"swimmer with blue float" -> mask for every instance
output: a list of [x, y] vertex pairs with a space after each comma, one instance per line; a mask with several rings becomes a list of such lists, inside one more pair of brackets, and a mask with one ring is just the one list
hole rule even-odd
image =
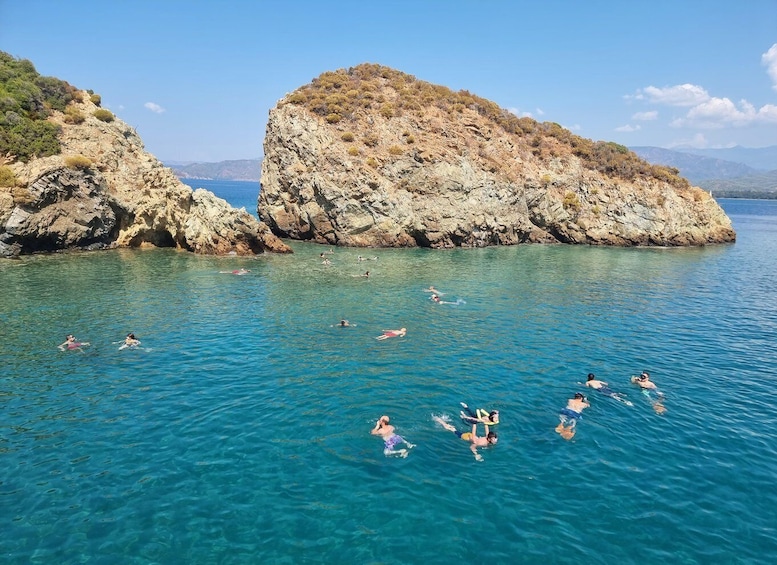
[[609, 388], [608, 383], [597, 379], [594, 373], [589, 373], [587, 376], [587, 380], [584, 386], [590, 387], [605, 395], [629, 406], [633, 406], [633, 403], [626, 399], [624, 394], [616, 392]]
[[[395, 427], [389, 423], [390, 419], [387, 415], [383, 415], [377, 421], [374, 428], [369, 432], [373, 435], [380, 435], [384, 441], [384, 456], [398, 456], [404, 458], [408, 457], [408, 450], [416, 446], [401, 436], [395, 433]], [[398, 445], [405, 444], [405, 448], [395, 449]]]
[[569, 440], [575, 435], [575, 429], [577, 422], [581, 417], [584, 409], [591, 406], [583, 394], [578, 392], [574, 394], [574, 397], [568, 400], [566, 407], [562, 408], [559, 413], [560, 423], [555, 429], [564, 439]]

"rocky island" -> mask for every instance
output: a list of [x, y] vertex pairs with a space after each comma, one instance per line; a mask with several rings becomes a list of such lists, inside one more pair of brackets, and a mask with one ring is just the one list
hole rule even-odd
[[435, 247], [506, 245], [528, 242], [631, 246], [694, 246], [735, 241], [736, 235], [727, 216], [708, 192], [693, 186], [674, 169], [649, 164], [622, 145], [582, 138], [557, 125], [515, 116], [494, 103], [465, 91], [455, 92], [381, 65], [364, 64], [347, 69], [327, 72], [283, 98], [270, 112], [264, 145], [258, 213], [275, 235], [333, 245], [365, 247]]
[[265, 252], [291, 252], [290, 248], [247, 211], [232, 208], [227, 202], [202, 189], [193, 190], [179, 181], [173, 172], [146, 151], [137, 133], [107, 109], [101, 108], [99, 95], [78, 89], [59, 79], [39, 76], [31, 62], [0, 53], [0, 198], [0, 257], [72, 249], [95, 249], [150, 246], [173, 247], [198, 253], [250, 255]]

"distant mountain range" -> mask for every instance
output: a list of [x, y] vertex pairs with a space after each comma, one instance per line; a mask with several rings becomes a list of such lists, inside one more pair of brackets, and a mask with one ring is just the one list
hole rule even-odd
[[[629, 148], [642, 158], [652, 163], [674, 167], [693, 184], [710, 191], [717, 197], [777, 199], [777, 145], [761, 148], [751, 148], [737, 147], [718, 149], [677, 148], [672, 150], [647, 146], [635, 146]], [[261, 172], [261, 159], [231, 160], [212, 163], [167, 163], [178, 177], [197, 179], [259, 181]]]
[[652, 163], [675, 167], [693, 184], [712, 192], [715, 197], [744, 198], [777, 199], [777, 145], [761, 148], [737, 147], [721, 149], [704, 149], [682, 148], [671, 150], [654, 147], [629, 147], [639, 156]]
[[246, 159], [244, 160], [231, 160], [212, 163], [189, 163], [185, 164], [175, 163], [166, 163], [179, 178], [219, 180], [259, 181], [261, 172], [261, 159]]

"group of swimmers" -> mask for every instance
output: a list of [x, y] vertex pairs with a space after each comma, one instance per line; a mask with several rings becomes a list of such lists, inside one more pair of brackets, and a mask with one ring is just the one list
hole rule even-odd
[[[433, 420], [447, 430], [454, 433], [459, 439], [468, 442], [476, 461], [483, 461], [482, 455], [478, 452], [478, 448], [493, 446], [499, 441], [496, 433], [489, 428], [499, 424], [499, 413], [496, 409], [490, 411], [479, 409], [472, 411], [467, 404], [461, 402], [463, 409], [460, 413], [461, 419], [467, 424], [471, 424], [471, 431], [460, 431], [454, 426], [439, 416], [433, 416]], [[394, 426], [390, 424], [390, 417], [384, 414], [377, 421], [370, 433], [381, 436], [384, 442], [384, 455], [391, 456], [407, 457], [409, 450], [416, 446], [396, 433]], [[484, 435], [478, 435], [477, 430], [478, 424], [482, 424], [484, 428]]]
[[[83, 347], [91, 345], [89, 344], [91, 343], [78, 341], [73, 334], [68, 334], [65, 341], [57, 347], [62, 351], [72, 350], [83, 352]], [[122, 342], [113, 342], [116, 343], [121, 343], [120, 349], [133, 348], [137, 347], [142, 343], [136, 337], [134, 333], [130, 331]]]
[[[568, 399], [566, 406], [560, 410], [559, 415], [560, 422], [555, 429], [563, 438], [569, 440], [574, 437], [576, 424], [581, 417], [583, 409], [591, 407], [587, 397], [580, 392], [576, 392], [572, 398]], [[643, 393], [648, 399], [657, 414], [662, 414], [666, 412], [663, 402], [663, 394], [657, 388], [656, 384], [650, 380], [650, 374], [644, 370], [640, 375], [631, 377], [631, 382], [639, 386]], [[612, 390], [607, 383], [596, 378], [595, 374], [589, 372], [585, 385], [602, 394], [630, 406], [634, 406], [623, 394]], [[655, 399], [650, 393], [655, 393]]]

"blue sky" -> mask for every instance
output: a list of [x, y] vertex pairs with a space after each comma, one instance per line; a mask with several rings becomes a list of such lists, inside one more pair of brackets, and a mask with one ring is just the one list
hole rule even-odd
[[149, 151], [164, 161], [214, 161], [260, 157], [268, 112], [280, 98], [322, 73], [367, 62], [380, 63], [454, 90], [466, 89], [520, 115], [556, 122], [584, 137], [635, 146], [760, 147], [777, 144], [777, 0], [702, 1], [690, 0], [518, 0], [274, 1], [127, 0], [66, 2], [59, 0], [0, 0], [0, 50], [32, 61], [40, 72], [101, 94], [104, 105], [137, 129]]

